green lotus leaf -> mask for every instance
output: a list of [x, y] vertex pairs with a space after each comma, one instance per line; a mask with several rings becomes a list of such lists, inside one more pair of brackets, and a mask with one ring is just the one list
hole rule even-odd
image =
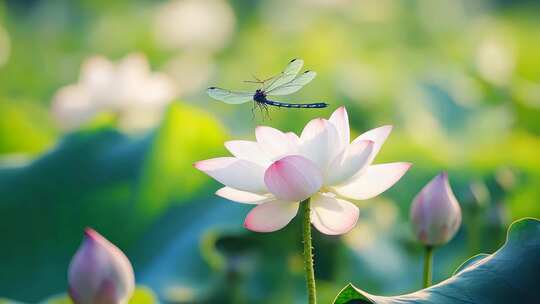
[[410, 304], [473, 303], [540, 303], [540, 290], [537, 285], [540, 280], [540, 220], [531, 218], [526, 218], [514, 222], [509, 229], [506, 243], [497, 251], [490, 255], [478, 255], [468, 260], [457, 269], [456, 274], [444, 281], [428, 288], [409, 294], [390, 297], [373, 295], [355, 287], [351, 284], [345, 287], [334, 300], [334, 304], [358, 304], [362, 303], [385, 304]]

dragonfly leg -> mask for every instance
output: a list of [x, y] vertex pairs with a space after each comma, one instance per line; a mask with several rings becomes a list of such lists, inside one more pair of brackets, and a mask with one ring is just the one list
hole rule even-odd
[[262, 119], [264, 120], [265, 118], [265, 104], [260, 102], [254, 102], [254, 109], [256, 106], [259, 110], [261, 114]]
[[256, 119], [255, 118], [255, 114], [256, 102], [253, 102], [253, 104], [251, 110], [252, 116], [252, 120]]
[[271, 119], [269, 113], [268, 106], [269, 105], [262, 103], [264, 104], [262, 104], [265, 111], [266, 116], [270, 121]]

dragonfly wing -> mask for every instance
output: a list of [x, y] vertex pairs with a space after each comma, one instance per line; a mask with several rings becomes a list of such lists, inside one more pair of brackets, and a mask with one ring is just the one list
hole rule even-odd
[[266, 89], [266, 91], [268, 91], [283, 85], [290, 82], [294, 79], [301, 69], [303, 65], [304, 61], [301, 59], [293, 59], [287, 66], [283, 72], [275, 77], [270, 84]]
[[253, 100], [253, 93], [247, 92], [237, 92], [223, 89], [215, 87], [211, 87], [207, 89], [208, 95], [213, 98], [224, 102], [228, 104], [241, 104]]
[[307, 71], [297, 77], [293, 80], [278, 87], [276, 87], [272, 90], [265, 92], [269, 95], [286, 95], [291, 94], [299, 90], [304, 86], [313, 80], [317, 76], [316, 72], [312, 71]]

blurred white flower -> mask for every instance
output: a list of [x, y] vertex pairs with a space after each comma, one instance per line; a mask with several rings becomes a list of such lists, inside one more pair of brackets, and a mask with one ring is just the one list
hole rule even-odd
[[418, 240], [424, 244], [430, 246], [443, 245], [453, 238], [461, 224], [461, 209], [458, 202], [455, 197], [450, 186], [447, 173], [441, 173], [431, 180], [414, 199], [410, 212], [410, 216], [415, 234]]
[[158, 10], [155, 23], [155, 34], [158, 41], [163, 47], [171, 49], [183, 48], [204, 49], [215, 50], [223, 48], [229, 40], [234, 32], [235, 18], [233, 10], [226, 1], [218, 0], [174, 0], [165, 4]]
[[512, 76], [515, 65], [515, 56], [511, 46], [510, 46], [508, 42], [504, 42], [500, 39], [496, 38], [488, 38], [481, 42], [476, 51], [476, 57], [475, 59], [477, 68], [481, 76], [486, 80], [496, 85], [504, 85], [508, 83]]
[[472, 9], [472, 5], [468, 4], [468, 1], [458, 0], [441, 0], [437, 1], [423, 0], [416, 4], [416, 7], [412, 10], [416, 10], [417, 17], [420, 24], [426, 31], [440, 35], [444, 35], [450, 31], [458, 31], [464, 28], [468, 19], [466, 14]]
[[130, 262], [123, 252], [94, 230], [87, 228], [85, 231], [85, 237], [81, 245], [71, 261], [68, 272], [69, 294], [75, 304], [120, 304], [127, 303], [134, 291], [135, 285], [134, 273]]
[[8, 33], [2, 25], [0, 25], [0, 67], [2, 66], [8, 61], [10, 53], [11, 46], [9, 34]]
[[141, 54], [131, 54], [126, 57], [116, 64], [101, 56], [92, 57], [86, 60], [82, 66], [78, 83], [66, 86], [58, 90], [53, 100], [53, 114], [64, 128], [69, 129], [76, 128], [103, 112], [112, 113], [117, 116], [119, 127], [125, 130], [143, 129], [155, 125], [161, 117], [166, 105], [172, 101], [176, 94], [172, 81], [163, 73], [152, 73], [145, 57]]
[[301, 201], [311, 196], [311, 222], [320, 232], [330, 235], [342, 234], [351, 230], [356, 224], [360, 209], [349, 200], [364, 200], [377, 196], [395, 184], [410, 167], [410, 163], [399, 162], [373, 165], [373, 161], [391, 131], [392, 126], [383, 126], [364, 133], [351, 142], [348, 115], [344, 107], [339, 107], [328, 120], [320, 118], [314, 119], [307, 124], [299, 137], [291, 132], [285, 133], [273, 128], [262, 126], [256, 129], [257, 142], [247, 141], [230, 141], [225, 143], [226, 148], [236, 157], [222, 157], [196, 162], [195, 167], [225, 185], [215, 194], [233, 201], [256, 205], [245, 218], [244, 226], [252, 231], [263, 232], [272, 232], [285, 227], [296, 215]]
[[211, 75], [214, 69], [214, 66], [209, 55], [202, 52], [187, 52], [173, 58], [165, 64], [164, 70], [172, 77], [177, 87], [179, 95], [182, 96], [189, 94], [200, 92], [202, 88], [206, 86]]
[[327, 8], [342, 7], [346, 7], [347, 5], [351, 5], [351, 1], [349, 0], [300, 0], [299, 2], [303, 5], [315, 7]]

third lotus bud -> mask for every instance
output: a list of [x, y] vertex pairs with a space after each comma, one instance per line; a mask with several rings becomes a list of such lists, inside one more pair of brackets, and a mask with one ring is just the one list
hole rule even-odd
[[410, 212], [410, 217], [412, 222], [413, 230], [418, 240], [426, 246], [435, 246], [444, 245], [452, 239], [458, 230], [461, 224], [461, 208], [450, 186], [447, 173], [443, 172], [433, 178], [417, 195], [413, 201]]

